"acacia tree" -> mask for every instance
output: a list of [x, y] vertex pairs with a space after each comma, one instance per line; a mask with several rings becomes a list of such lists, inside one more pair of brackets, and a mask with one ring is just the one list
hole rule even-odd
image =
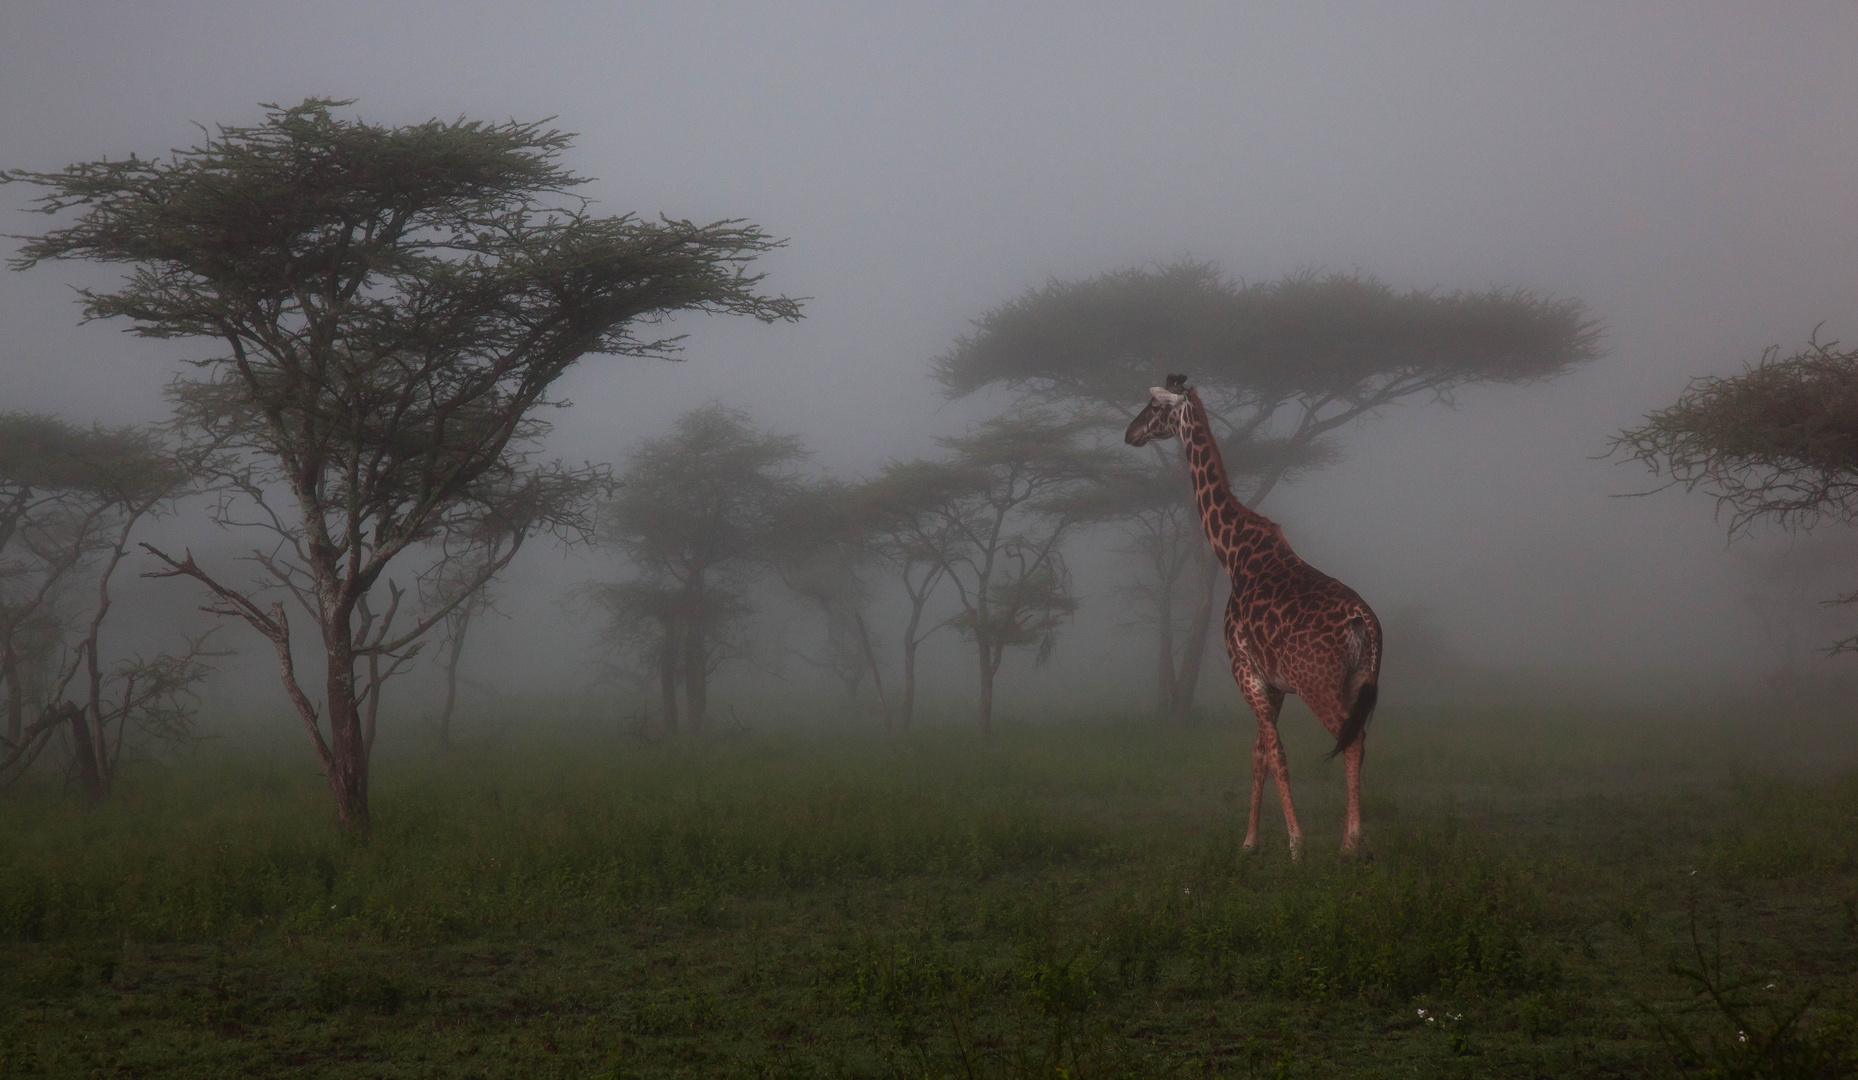
[[920, 460], [887, 464], [878, 476], [861, 484], [852, 495], [858, 517], [868, 523], [872, 547], [897, 572], [910, 607], [901, 638], [902, 684], [896, 724], [904, 732], [912, 726], [917, 686], [916, 662], [920, 645], [948, 624], [939, 620], [924, 621], [929, 601], [946, 578], [950, 566], [964, 540], [959, 515], [951, 512], [964, 494], [977, 488], [980, 479], [965, 468], [946, 462]]
[[635, 623], [655, 624], [662, 632], [658, 652], [666, 727], [675, 728], [679, 715], [672, 688], [682, 680], [685, 716], [693, 733], [700, 733], [707, 706], [708, 678], [722, 662], [742, 654], [745, 645], [735, 631], [750, 609], [745, 596], [754, 575], [764, 570], [779, 553], [778, 528], [784, 508], [803, 488], [798, 471], [807, 456], [799, 437], [760, 431], [746, 412], [713, 403], [684, 413], [671, 434], [644, 442], [629, 454], [619, 493], [604, 507], [603, 539], [625, 553], [642, 574], [634, 584], [601, 594], [612, 612]]
[[[262, 587], [242, 588], [192, 560], [157, 552], [173, 574], [196, 578], [215, 596], [211, 610], [241, 618], [274, 645], [284, 686], [321, 760], [343, 824], [367, 829], [368, 745], [363, 706], [445, 615], [509, 563], [527, 535], [581, 531], [581, 495], [605, 479], [600, 471], [537, 458], [551, 386], [586, 353], [664, 358], [677, 340], [643, 332], [676, 311], [740, 312], [766, 321], [797, 318], [796, 302], [760, 294], [748, 264], [777, 243], [753, 225], [596, 216], [571, 190], [584, 181], [558, 163], [571, 138], [540, 123], [438, 122], [391, 128], [335, 115], [346, 102], [312, 99], [288, 109], [269, 105], [262, 125], [220, 128], [167, 158], [88, 161], [55, 173], [7, 172], [3, 179], [47, 188], [37, 204], [48, 215], [76, 211], [76, 223], [25, 240], [15, 267], [64, 258], [129, 264], [134, 269], [119, 290], [81, 292], [87, 318], [127, 317], [139, 335], [217, 343], [172, 390], [181, 425], [220, 447], [221, 521], [269, 529], [271, 541], [252, 554]], [[435, 605], [402, 604], [412, 591], [386, 577], [390, 565], [414, 563], [439, 536], [469, 534], [504, 516], [516, 541]], [[320, 706], [298, 680], [289, 618], [265, 589], [286, 591], [314, 623], [326, 672]]]
[[[1611, 452], [1642, 463], [1667, 480], [1665, 487], [1707, 491], [1728, 514], [1731, 537], [1764, 520], [1788, 529], [1808, 530], [1824, 524], [1848, 524], [1858, 518], [1858, 349], [1840, 351], [1836, 341], [1821, 343], [1815, 334], [1803, 350], [1782, 358], [1777, 347], [1768, 348], [1759, 362], [1739, 376], [1694, 378], [1673, 406], [1647, 414], [1644, 425], [1618, 434]], [[1831, 652], [1858, 651], [1858, 635], [1834, 642]], [[1858, 602], [1856, 592], [1837, 597], [1834, 603]]]
[[[935, 363], [934, 373], [951, 399], [1001, 385], [1023, 403], [1062, 407], [1096, 420], [1106, 438], [1121, 430], [1165, 372], [1189, 372], [1200, 389], [1244, 502], [1255, 507], [1284, 479], [1329, 460], [1326, 437], [1366, 414], [1414, 397], [1448, 401], [1465, 386], [1483, 382], [1522, 383], [1548, 379], [1598, 355], [1597, 330], [1578, 301], [1550, 299], [1519, 289], [1442, 293], [1396, 290], [1367, 275], [1298, 274], [1258, 285], [1232, 281], [1211, 263], [1187, 261], [1035, 287], [986, 314]], [[1183, 717], [1192, 706], [1209, 637], [1222, 602], [1221, 570], [1204, 539], [1197, 515], [1166, 501], [1133, 499], [1126, 510], [1159, 631], [1158, 695], [1167, 713]], [[1152, 444], [1156, 472], [1181, 469], [1178, 445]], [[1185, 575], [1190, 580], [1190, 604], [1171, 592]], [[1177, 565], [1182, 550], [1194, 552], [1190, 570]], [[1188, 617], [1177, 625], [1172, 615], [1185, 605]]]
[[1058, 629], [1077, 608], [1060, 547], [1080, 519], [1065, 506], [1065, 499], [1116, 467], [1110, 452], [1078, 444], [1089, 423], [1035, 411], [990, 418], [962, 437], [937, 440], [952, 453], [939, 476], [925, 476], [921, 494], [933, 498], [923, 515], [932, 535], [945, 542], [937, 556], [944, 580], [954, 588], [961, 608], [945, 622], [975, 645], [979, 680], [978, 708], [982, 733], [991, 734], [996, 677], [1008, 649], [1035, 646], [1038, 663], [1050, 658]]
[[[0, 683], [5, 689], [6, 732], [0, 742], [0, 787], [20, 777], [54, 736], [64, 744], [72, 775], [90, 802], [107, 798], [132, 730], [157, 745], [190, 738], [194, 687], [206, 674], [209, 655], [197, 637], [181, 652], [107, 662], [102, 645], [104, 626], [113, 605], [111, 584], [137, 523], [171, 503], [191, 482], [190, 469], [148, 432], [132, 428], [82, 428], [48, 415], [0, 413]], [[37, 714], [33, 724], [23, 722], [29, 710]], [[89, 586], [88, 608], [80, 590]]]

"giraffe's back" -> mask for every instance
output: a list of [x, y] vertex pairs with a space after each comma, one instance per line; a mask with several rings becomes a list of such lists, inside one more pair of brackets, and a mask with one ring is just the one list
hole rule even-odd
[[1359, 673], [1374, 679], [1379, 668], [1380, 632], [1377, 616], [1353, 589], [1292, 555], [1270, 568], [1249, 574], [1235, 588], [1227, 609], [1227, 642], [1271, 684], [1309, 699], [1314, 694], [1333, 692]]

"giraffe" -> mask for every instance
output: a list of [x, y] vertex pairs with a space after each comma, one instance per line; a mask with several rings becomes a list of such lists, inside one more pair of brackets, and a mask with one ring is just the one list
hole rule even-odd
[[1292, 551], [1278, 525], [1244, 505], [1231, 491], [1228, 476], [1202, 401], [1183, 375], [1168, 375], [1165, 386], [1152, 388], [1149, 403], [1128, 427], [1124, 441], [1136, 447], [1158, 439], [1181, 438], [1193, 480], [1198, 510], [1214, 551], [1230, 575], [1233, 590], [1225, 613], [1224, 634], [1235, 680], [1259, 723], [1252, 754], [1252, 789], [1245, 852], [1256, 851], [1264, 783], [1268, 772], [1275, 780], [1286, 823], [1292, 859], [1301, 859], [1303, 840], [1292, 802], [1286, 758], [1277, 729], [1278, 713], [1287, 692], [1300, 695], [1337, 742], [1329, 757], [1345, 756], [1347, 803], [1343, 850], [1346, 855], [1362, 852], [1359, 795], [1365, 728], [1377, 701], [1382, 638], [1377, 615], [1351, 588], [1311, 567]]

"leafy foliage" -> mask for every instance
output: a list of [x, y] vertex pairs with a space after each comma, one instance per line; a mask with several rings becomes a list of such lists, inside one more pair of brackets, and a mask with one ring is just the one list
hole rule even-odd
[[152, 493], [165, 494], [186, 481], [185, 474], [149, 432], [133, 428], [81, 427], [52, 415], [11, 412], [0, 414], [0, 495], [9, 506], [8, 524], [20, 500], [71, 494], [129, 500]]
[[1760, 362], [1739, 376], [1694, 378], [1674, 405], [1647, 415], [1644, 426], [1619, 433], [1613, 452], [1642, 463], [1686, 491], [1704, 488], [1730, 513], [1732, 532], [1763, 519], [1806, 529], [1822, 522], [1849, 523], [1858, 511], [1858, 350], [1839, 351], [1838, 343], [1813, 340], [1803, 351], [1782, 358], [1777, 347], [1767, 350]]
[[[1809, 529], [1825, 523], [1848, 524], [1858, 517], [1858, 350], [1839, 351], [1837, 342], [1818, 342], [1816, 335], [1802, 352], [1781, 358], [1778, 347], [1767, 349], [1760, 362], [1739, 376], [1694, 378], [1674, 405], [1647, 415], [1643, 426], [1621, 432], [1613, 441], [1612, 453], [1640, 462], [1684, 491], [1703, 489], [1715, 498], [1719, 512], [1727, 510], [1732, 537], [1764, 519], [1787, 528]], [[1858, 650], [1858, 636], [1834, 642], [1832, 652]], [[1858, 592], [1839, 597], [1838, 603], [1858, 602]]]
[[1043, 401], [1084, 403], [1122, 417], [1164, 370], [1189, 372], [1214, 414], [1237, 430], [1251, 430], [1286, 402], [1321, 403], [1302, 423], [1318, 426], [1422, 391], [1442, 396], [1476, 381], [1526, 382], [1550, 378], [1597, 356], [1597, 331], [1577, 301], [1546, 299], [1516, 288], [1442, 294], [1416, 290], [1400, 292], [1368, 275], [1303, 273], [1256, 285], [1231, 281], [1211, 263], [1186, 261], [1116, 272], [1080, 281], [1053, 281], [987, 313], [936, 363], [935, 374], [950, 396], [960, 397], [998, 383]]

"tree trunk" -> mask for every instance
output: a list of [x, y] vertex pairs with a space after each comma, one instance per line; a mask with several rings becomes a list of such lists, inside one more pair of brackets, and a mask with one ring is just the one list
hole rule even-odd
[[4, 643], [0, 643], [0, 679], [6, 683], [6, 738], [9, 746], [18, 747], [23, 736], [24, 692], [21, 684], [16, 651], [10, 633]]
[[332, 620], [324, 635], [327, 659], [326, 699], [330, 739], [331, 760], [328, 778], [337, 804], [338, 819], [347, 830], [364, 835], [369, 830], [368, 781], [369, 763], [360, 707], [355, 690], [353, 645], [349, 641], [347, 619]]
[[916, 691], [916, 651], [918, 643], [914, 640], [905, 640], [903, 648], [903, 677], [902, 694], [899, 708], [897, 728], [901, 732], [908, 732], [912, 728], [914, 703]]
[[663, 623], [663, 638], [659, 659], [659, 671], [665, 730], [667, 734], [675, 734], [678, 728], [677, 681], [680, 642], [677, 634], [678, 626], [675, 618], [668, 618]]
[[854, 612], [855, 623], [865, 661], [874, 683], [874, 688], [879, 701], [884, 730], [888, 733], [891, 729], [891, 714], [882, 683], [880, 668], [876, 659], [867, 623], [860, 612]]
[[73, 755], [79, 785], [91, 805], [102, 804], [108, 793], [107, 772], [103, 758], [102, 731], [92, 731], [84, 710], [69, 702], [65, 702], [58, 707], [71, 730]]
[[686, 617], [683, 661], [685, 688], [685, 705], [691, 734], [701, 736], [707, 701], [707, 661], [705, 645], [705, 620], [703, 616], [701, 585], [697, 584], [691, 590], [691, 601]]
[[912, 609], [903, 640], [903, 683], [898, 722], [899, 731], [906, 732], [911, 729], [916, 691], [916, 655], [920, 640], [917, 635], [927, 597], [918, 597], [912, 594]]
[[458, 669], [472, 613], [472, 602], [468, 599], [462, 607], [455, 624], [445, 667], [445, 696], [439, 720], [439, 744], [442, 750], [452, 749], [450, 725], [456, 703], [458, 680]]
[[998, 667], [991, 657], [993, 650], [983, 641], [977, 644], [980, 664], [980, 688], [979, 705], [981, 734], [988, 739], [991, 735], [995, 674]]
[[1158, 643], [1157, 650], [1157, 716], [1165, 720], [1173, 718], [1172, 705], [1175, 685], [1174, 640], [1172, 621], [1172, 582], [1164, 582], [1157, 598]]
[[[80, 756], [80, 780], [92, 805], [101, 803], [107, 796], [111, 787], [113, 769], [107, 749], [106, 722], [102, 712], [103, 682], [101, 666], [98, 660], [98, 641], [102, 619], [108, 607], [107, 598], [100, 607], [90, 628], [90, 637], [85, 643], [88, 704], [85, 708], [70, 706], [74, 740]], [[119, 731], [129, 721], [127, 695], [134, 689], [132, 684], [126, 692], [124, 714], [118, 718]], [[87, 767], [82, 760], [86, 754], [93, 759]]]
[[1214, 620], [1221, 612], [1219, 602], [1230, 590], [1221, 588], [1224, 578], [1208, 544], [1202, 555], [1200, 582], [1200, 594], [1188, 632], [1172, 694], [1172, 715], [1176, 721], [1184, 721], [1192, 710]]
[[[92, 803], [99, 803], [107, 796], [111, 778], [107, 749], [106, 723], [102, 713], [103, 693], [103, 674], [99, 656], [101, 628], [111, 605], [108, 589], [109, 579], [122, 554], [120, 542], [100, 579], [99, 600], [88, 628], [88, 636], [82, 644], [85, 661], [87, 705], [74, 711], [71, 718], [75, 742], [81, 757], [85, 752], [94, 755], [94, 763], [89, 766], [91, 775], [85, 777], [80, 763], [80, 778]], [[119, 719], [119, 729], [128, 723], [128, 703], [126, 695], [124, 713]]]

